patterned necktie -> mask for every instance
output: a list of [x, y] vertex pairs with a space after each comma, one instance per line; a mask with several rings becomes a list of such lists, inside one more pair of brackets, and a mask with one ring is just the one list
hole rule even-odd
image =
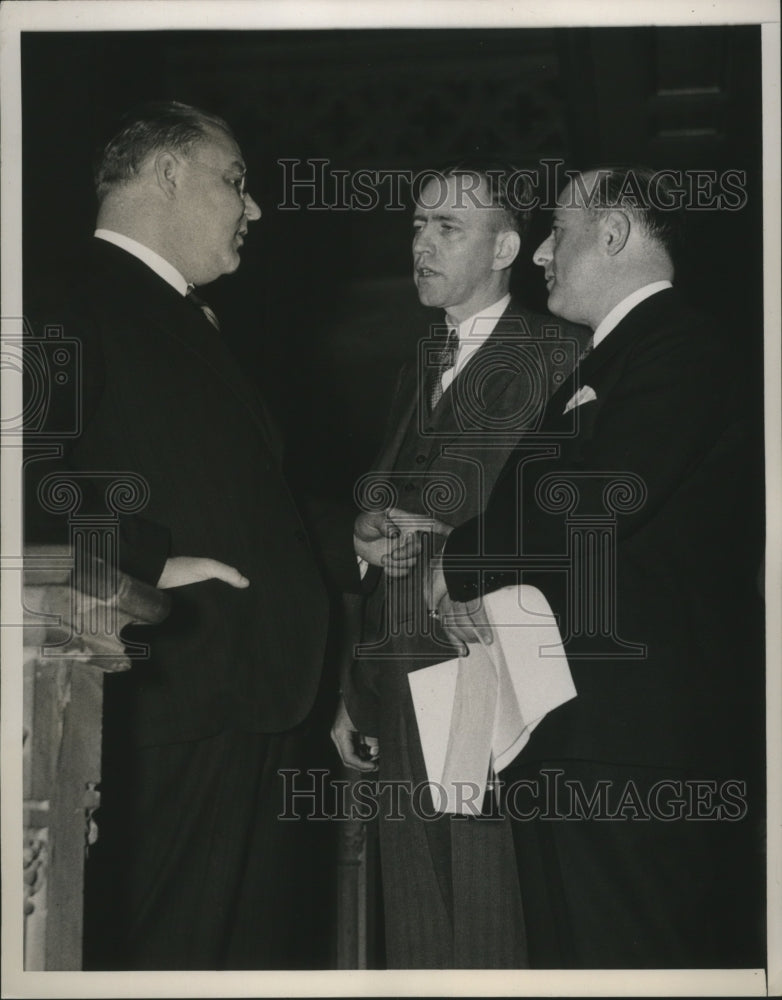
[[216, 315], [209, 305], [196, 294], [193, 286], [188, 286], [186, 297], [190, 302], [198, 308], [217, 332], [220, 332], [220, 326]]
[[438, 351], [433, 352], [432, 359], [432, 367], [429, 372], [427, 386], [427, 398], [429, 403], [430, 413], [434, 410], [443, 395], [442, 378], [443, 374], [454, 366], [458, 350], [458, 332], [457, 328], [450, 328], [444, 346]]
[[583, 349], [580, 354], [578, 360], [579, 363], [583, 361], [592, 352], [594, 345], [594, 338], [592, 337], [588, 341]]

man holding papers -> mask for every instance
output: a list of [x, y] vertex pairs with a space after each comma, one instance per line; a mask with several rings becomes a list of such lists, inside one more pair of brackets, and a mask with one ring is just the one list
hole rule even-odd
[[663, 176], [641, 168], [594, 171], [574, 177], [560, 194], [550, 235], [535, 252], [534, 260], [545, 270], [551, 312], [594, 330], [590, 352], [550, 399], [536, 434], [522, 438], [498, 479], [485, 513], [453, 529], [442, 553], [444, 573], [435, 573], [431, 606], [459, 638], [474, 642], [478, 614], [493, 621], [498, 642], [515, 621], [509, 607], [495, 603], [506, 588], [531, 612], [526, 586], [538, 588], [557, 617], [576, 694], [547, 713], [502, 777], [513, 829], [532, 968], [734, 967], [763, 965], [760, 861], [755, 842], [760, 826], [762, 723], [762, 621], [755, 581], [760, 557], [751, 535], [762, 513], [750, 497], [762, 474], [753, 463], [741, 357], [712, 323], [688, 309], [672, 286], [679, 234], [677, 213], [666, 209]]
[[530, 734], [546, 714], [576, 695], [557, 625], [544, 596], [535, 588], [510, 586], [487, 597], [487, 622], [493, 629], [482, 637], [488, 641], [470, 642], [467, 655], [408, 674], [422, 750], [433, 798], [444, 813], [479, 816], [494, 793], [495, 778], [516, 758], [530, 738]]
[[[496, 165], [463, 164], [432, 176], [420, 191], [413, 221], [414, 278], [422, 304], [444, 310], [420, 346], [419, 363], [402, 374], [389, 419], [389, 436], [367, 487], [416, 515], [429, 514], [448, 525], [461, 523], [481, 511], [498, 472], [521, 433], [536, 427], [551, 389], [571, 371], [588, 331], [525, 309], [510, 297], [510, 273], [527, 227], [528, 179], [513, 189], [514, 169]], [[370, 568], [364, 581], [369, 593], [352, 677], [346, 679], [344, 701], [331, 732], [345, 764], [372, 772], [374, 765], [359, 758], [353, 743], [355, 733], [379, 739], [379, 786], [407, 791], [399, 812], [381, 803], [380, 835], [387, 956], [389, 967], [519, 967], [525, 963], [523, 925], [509, 821], [452, 816], [428, 796], [426, 765], [409, 682], [429, 666], [454, 659], [460, 652], [426, 612], [427, 558], [414, 571], [399, 579]]]

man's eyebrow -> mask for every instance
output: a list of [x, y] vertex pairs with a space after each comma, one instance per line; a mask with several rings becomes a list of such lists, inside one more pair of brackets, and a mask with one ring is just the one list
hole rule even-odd
[[414, 220], [430, 218], [436, 221], [444, 221], [458, 223], [460, 220], [458, 216], [442, 212], [436, 212], [431, 215], [426, 214], [428, 210], [417, 208], [414, 214]]

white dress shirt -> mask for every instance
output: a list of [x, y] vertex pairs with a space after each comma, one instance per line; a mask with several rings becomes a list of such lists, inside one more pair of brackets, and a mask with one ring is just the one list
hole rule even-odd
[[[482, 345], [492, 333], [510, 301], [510, 294], [458, 324], [458, 332], [459, 344], [455, 365], [442, 374], [442, 387], [444, 392], [463, 368], [469, 359]], [[454, 324], [449, 322], [446, 313], [446, 321], [451, 328]]]
[[188, 287], [188, 282], [175, 267], [154, 251], [126, 235], [98, 227], [94, 232], [94, 236], [117, 246], [131, 254], [140, 260], [174, 288], [183, 296], [187, 295]]
[[647, 298], [656, 293], [672, 286], [670, 280], [661, 280], [643, 286], [632, 293], [619, 302], [603, 319], [596, 328], [592, 340], [592, 348], [596, 347], [619, 323], [634, 307]]

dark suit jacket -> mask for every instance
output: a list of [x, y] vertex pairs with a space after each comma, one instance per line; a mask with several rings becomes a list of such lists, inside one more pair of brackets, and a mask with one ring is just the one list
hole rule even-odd
[[[388, 418], [386, 440], [368, 484], [384, 484], [389, 501], [407, 511], [431, 514], [449, 524], [459, 524], [477, 514], [484, 507], [497, 476], [520, 433], [539, 425], [546, 399], [570, 373], [589, 334], [587, 329], [529, 311], [512, 300], [487, 341], [475, 352], [446, 391], [431, 417], [424, 401], [428, 355], [422, 340], [418, 363], [403, 368]], [[345, 695], [351, 719], [364, 733], [378, 733], [377, 703], [379, 672], [409, 671], [452, 657], [453, 648], [442, 633], [433, 634], [423, 601], [425, 568], [421, 560], [416, 570], [397, 584], [389, 583], [381, 571], [370, 569], [366, 583], [372, 590], [365, 603], [362, 646], [354, 668], [354, 682], [345, 684]]]
[[[535, 731], [518, 762], [563, 758], [663, 766], [734, 766], [735, 753], [752, 741], [751, 711], [762, 706], [762, 675], [757, 593], [754, 586], [759, 558], [750, 541], [762, 512], [751, 500], [761, 476], [748, 430], [739, 366], [711, 323], [686, 309], [675, 290], [665, 290], [645, 300], [629, 313], [550, 400], [539, 434], [523, 439], [502, 472], [484, 515], [455, 529], [445, 547], [446, 559], [463, 561], [445, 572], [451, 596], [463, 601], [517, 581], [522, 563], [516, 556], [542, 556], [543, 569], [525, 564], [524, 581], [538, 585], [558, 613], [578, 696], [550, 714]], [[609, 514], [613, 504], [615, 577], [600, 577], [607, 587], [600, 608], [613, 607], [614, 638], [585, 637], [574, 610], [596, 584], [577, 579], [569, 594], [563, 564], [545, 567], [546, 557], [574, 551], [568, 536], [578, 518]], [[592, 388], [597, 398], [562, 414], [579, 385]], [[547, 446], [555, 452], [524, 465], [518, 490], [519, 468], [533, 446]], [[464, 558], [484, 552], [483, 579], [464, 568]], [[637, 657], [616, 639], [644, 647], [643, 657]], [[555, 480], [570, 482], [577, 490], [569, 499]], [[618, 478], [628, 484], [612, 494], [606, 483]]]
[[[301, 721], [311, 707], [320, 675], [327, 624], [327, 599], [310, 543], [282, 475], [280, 442], [258, 395], [204, 315], [135, 257], [104, 241], [93, 240], [81, 285], [64, 325], [66, 336], [80, 339], [83, 350], [83, 426], [79, 437], [66, 444], [66, 467], [91, 473], [131, 471], [143, 477], [149, 489], [149, 503], [139, 516], [121, 518], [119, 565], [123, 570], [154, 584], [168, 555], [207, 556], [237, 567], [250, 579], [249, 589], [239, 590], [214, 580], [171, 590], [173, 609], [165, 623], [136, 637], [151, 644], [151, 659], [135, 663], [130, 673], [112, 679], [127, 714], [135, 713], [134, 736], [143, 745], [194, 739], [232, 727], [252, 731], [283, 731]], [[348, 536], [344, 547], [356, 570]], [[35, 534], [34, 515], [27, 537]]]

